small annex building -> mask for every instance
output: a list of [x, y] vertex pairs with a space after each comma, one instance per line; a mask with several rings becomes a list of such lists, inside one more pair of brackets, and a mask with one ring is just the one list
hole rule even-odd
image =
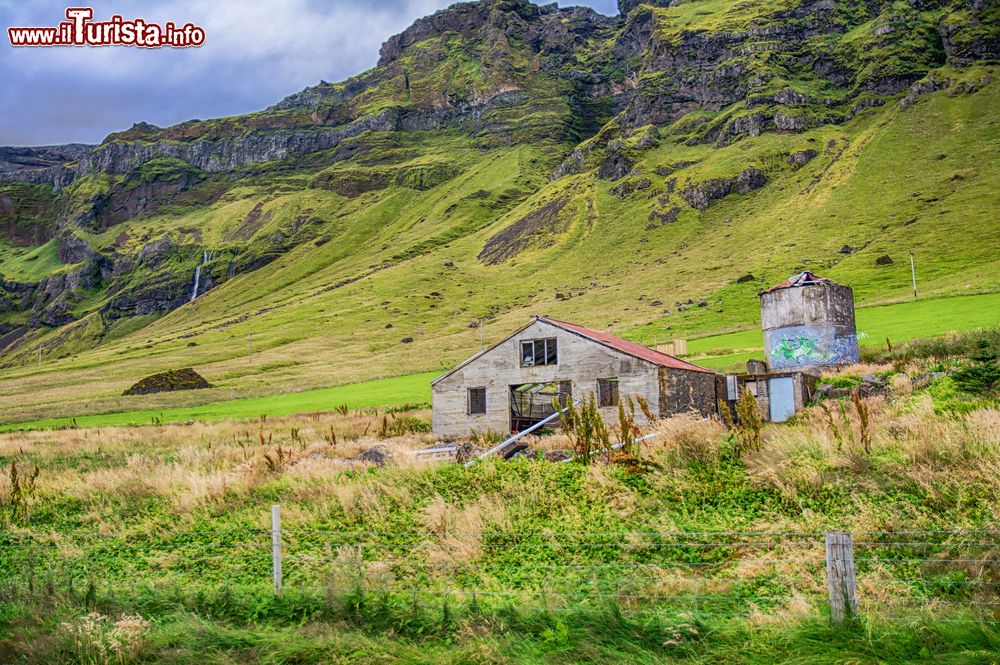
[[783, 422], [800, 410], [812, 399], [820, 372], [826, 368], [859, 362], [859, 353], [852, 288], [807, 271], [803, 271], [766, 290], [759, 292], [765, 361], [750, 360], [747, 373], [736, 377], [740, 391], [748, 390], [754, 394], [766, 421]]
[[[692, 411], [707, 416], [718, 413], [718, 401], [726, 398], [726, 378], [719, 373], [611, 334], [544, 317], [535, 317], [531, 322], [432, 381], [432, 416], [434, 433], [443, 438], [465, 436], [472, 431], [520, 432], [554, 413], [554, 400], [565, 405], [571, 400], [587, 398], [593, 393], [606, 423], [617, 424], [619, 400], [639, 396], [646, 400], [651, 411], [661, 417]], [[636, 409], [637, 422], [645, 423], [645, 416]]]

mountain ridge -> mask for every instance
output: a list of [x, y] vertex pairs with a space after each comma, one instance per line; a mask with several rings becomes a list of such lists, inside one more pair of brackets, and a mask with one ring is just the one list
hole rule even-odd
[[[378, 66], [340, 83], [319, 83], [254, 114], [157, 127], [140, 122], [94, 146], [0, 149], [0, 359], [15, 388], [40, 358], [58, 364], [68, 381], [88, 367], [120, 363], [106, 394], [135, 375], [126, 357], [164, 368], [193, 353], [212, 383], [235, 390], [281, 389], [295, 380], [288, 364], [257, 377], [237, 372], [231, 336], [255, 329], [261, 354], [272, 350], [286, 364], [292, 348], [350, 347], [358, 358], [336, 369], [322, 369], [320, 357], [298, 362], [311, 386], [351, 379], [367, 356], [375, 373], [436, 368], [460, 356], [480, 322], [505, 325], [530, 312], [545, 311], [591, 325], [666, 335], [728, 329], [754, 321], [752, 292], [759, 280], [776, 281], [805, 266], [853, 283], [861, 299], [898, 299], [908, 290], [901, 263], [875, 268], [873, 255], [924, 247], [920, 270], [931, 294], [1000, 288], [985, 268], [997, 260], [987, 243], [998, 231], [986, 214], [995, 195], [997, 129], [987, 116], [995, 104], [1000, 18], [996, 3], [945, 1], [844, 3], [831, 0], [769, 0], [762, 2], [623, 3], [616, 18], [580, 8], [539, 7], [522, 0], [486, 0], [444, 9], [386, 40]], [[415, 359], [404, 336], [425, 352]], [[191, 303], [195, 269], [202, 279]]]

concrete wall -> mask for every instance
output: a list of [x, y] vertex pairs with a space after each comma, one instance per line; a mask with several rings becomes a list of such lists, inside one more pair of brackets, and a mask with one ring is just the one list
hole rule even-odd
[[725, 377], [717, 374], [695, 372], [659, 367], [660, 390], [659, 417], [668, 417], [675, 414], [694, 411], [704, 416], [709, 416], [718, 413], [718, 399], [725, 399], [726, 393]]
[[[661, 412], [659, 396], [660, 383], [658, 366], [606, 347], [596, 342], [541, 321], [536, 321], [527, 328], [432, 386], [432, 419], [434, 433], [442, 437], [468, 436], [470, 430], [510, 432], [510, 385], [570, 380], [574, 400], [597, 392], [597, 378], [618, 377], [620, 399], [638, 394], [647, 399], [654, 413]], [[525, 368], [520, 367], [520, 341], [552, 337], [558, 340], [558, 365]], [[486, 387], [487, 413], [478, 415], [467, 414], [467, 388]], [[617, 424], [617, 407], [601, 408], [602, 416], [609, 425]], [[637, 407], [637, 422], [645, 423], [645, 419]]]
[[856, 363], [859, 356], [854, 312], [853, 293], [850, 287], [840, 285], [818, 284], [809, 286], [778, 289], [761, 295], [761, 317], [767, 366], [773, 370], [780, 370]]

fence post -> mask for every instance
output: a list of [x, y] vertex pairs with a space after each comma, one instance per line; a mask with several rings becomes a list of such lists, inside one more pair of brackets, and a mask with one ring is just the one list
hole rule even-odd
[[841, 623], [846, 618], [851, 618], [857, 614], [856, 580], [855, 575], [853, 538], [851, 534], [840, 532], [827, 532], [826, 537], [826, 565], [831, 614], [831, 618], [834, 623]]
[[273, 575], [274, 591], [276, 595], [280, 595], [282, 590], [282, 562], [281, 539], [281, 527], [280, 504], [273, 504], [271, 510], [271, 515], [272, 555]]

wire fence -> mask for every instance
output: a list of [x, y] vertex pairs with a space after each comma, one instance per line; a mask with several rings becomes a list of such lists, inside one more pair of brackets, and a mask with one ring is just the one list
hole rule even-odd
[[0, 534], [0, 570], [12, 588], [30, 589], [95, 585], [107, 588], [168, 583], [180, 588], [241, 589], [270, 594], [316, 594], [328, 597], [356, 593], [438, 602], [532, 605], [558, 611], [611, 603], [624, 612], [667, 612], [736, 617], [829, 613], [835, 620], [857, 614], [902, 621], [929, 615], [936, 621], [1000, 621], [1000, 530], [913, 530], [833, 534], [817, 532], [529, 531], [400, 528], [396, 531], [342, 530], [291, 524], [282, 529], [279, 520], [272, 529], [226, 528], [116, 534], [98, 532]]

